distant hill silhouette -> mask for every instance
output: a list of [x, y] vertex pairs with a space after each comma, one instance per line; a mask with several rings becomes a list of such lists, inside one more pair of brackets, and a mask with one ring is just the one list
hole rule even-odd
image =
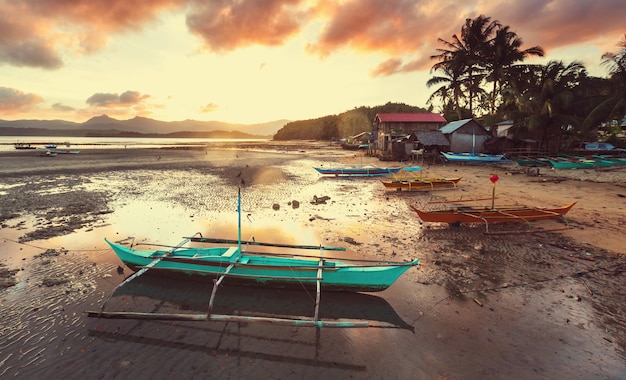
[[189, 120], [168, 122], [142, 117], [137, 117], [127, 120], [117, 120], [106, 115], [102, 115], [90, 119], [82, 123], [78, 123], [61, 120], [18, 120], [12, 121], [0, 120], [0, 135], [31, 136], [130, 136], [138, 134], [159, 137], [158, 135], [166, 135], [170, 137], [248, 138], [255, 137], [271, 137], [290, 120], [279, 120], [265, 123], [251, 124], [237, 124], [215, 121], [203, 121]]

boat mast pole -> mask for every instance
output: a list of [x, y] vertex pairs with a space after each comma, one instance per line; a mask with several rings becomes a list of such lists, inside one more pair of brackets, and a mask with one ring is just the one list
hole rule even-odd
[[242, 189], [238, 188], [238, 203], [237, 207], [238, 217], [238, 233], [237, 244], [239, 253], [241, 253], [241, 190]]
[[475, 127], [473, 127], [473, 133], [472, 137], [473, 135], [472, 146], [472, 156], [476, 155], [475, 154], [475, 144], [476, 140]]

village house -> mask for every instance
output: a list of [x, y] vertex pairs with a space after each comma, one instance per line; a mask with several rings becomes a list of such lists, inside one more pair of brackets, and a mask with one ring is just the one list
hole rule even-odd
[[[439, 114], [427, 112], [427, 113], [378, 113], [373, 121], [376, 134], [376, 143], [372, 151], [383, 159], [396, 159], [406, 156], [406, 151], [405, 146], [398, 146], [398, 142], [400, 142], [415, 132], [422, 132], [435, 131], [447, 123], [446, 119]], [[396, 148], [394, 151], [394, 144], [396, 144]]]
[[450, 142], [450, 151], [454, 153], [476, 153], [476, 154], [485, 152], [485, 142], [493, 138], [493, 136], [479, 123], [473, 119], [466, 119], [462, 120], [451, 122], [440, 128], [440, 130], [447, 138]]

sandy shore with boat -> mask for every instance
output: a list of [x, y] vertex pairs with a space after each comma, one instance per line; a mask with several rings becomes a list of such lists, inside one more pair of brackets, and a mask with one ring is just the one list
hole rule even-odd
[[[543, 168], [529, 175], [516, 164], [493, 166], [385, 162], [323, 143], [227, 145], [203, 148], [137, 149], [82, 149], [80, 154], [43, 157], [27, 151], [0, 152], [0, 266], [3, 342], [0, 346], [0, 375], [27, 378], [53, 373], [66, 378], [194, 377], [249, 378], [485, 378], [619, 378], [626, 370], [625, 254], [626, 173], [623, 169], [558, 171]], [[215, 237], [236, 238], [236, 189], [243, 189], [243, 238], [298, 244], [321, 244], [347, 247], [347, 255], [377, 259], [409, 260], [418, 257], [422, 261], [385, 292], [369, 294], [322, 294], [322, 314], [329, 318], [363, 318], [370, 321], [370, 329], [317, 329], [237, 323], [117, 321], [86, 318], [84, 311], [98, 309], [112, 290], [130, 274], [102, 241], [104, 237], [174, 245], [196, 231]], [[408, 205], [429, 208], [448, 200], [492, 197], [491, 175], [498, 174], [495, 205], [559, 206], [577, 201], [565, 220], [547, 221], [535, 225], [547, 231], [530, 233], [523, 225], [494, 225], [486, 235], [484, 226], [452, 226], [422, 223]], [[186, 312], [206, 309], [211, 285], [183, 284], [145, 276], [119, 290], [107, 306], [115, 310]], [[425, 176], [462, 177], [458, 188], [433, 192], [398, 192], [385, 189], [378, 178], [323, 178], [312, 167], [343, 164], [388, 166], [421, 164]], [[311, 293], [230, 288], [218, 291], [218, 306], [232, 313], [251, 310], [269, 314], [311, 315], [314, 302]]]

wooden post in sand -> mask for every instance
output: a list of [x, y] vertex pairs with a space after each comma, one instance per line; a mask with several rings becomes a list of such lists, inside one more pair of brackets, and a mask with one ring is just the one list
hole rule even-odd
[[491, 208], [492, 210], [495, 209], [495, 200], [496, 182], [497, 182], [499, 178], [495, 172], [493, 173], [495, 174], [490, 177], [490, 180], [493, 184], [492, 195], [492, 203]]

